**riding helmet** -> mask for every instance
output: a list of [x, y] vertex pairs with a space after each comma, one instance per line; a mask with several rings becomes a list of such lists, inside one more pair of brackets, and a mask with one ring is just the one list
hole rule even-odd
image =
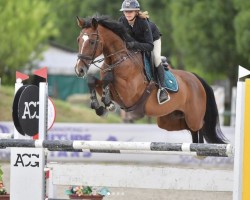
[[140, 5], [138, 1], [136, 0], [124, 0], [121, 7], [120, 11], [129, 11], [140, 10]]

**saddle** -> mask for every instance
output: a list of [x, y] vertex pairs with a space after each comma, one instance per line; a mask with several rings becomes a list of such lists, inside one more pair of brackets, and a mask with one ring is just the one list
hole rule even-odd
[[[178, 83], [175, 77], [171, 71], [169, 70], [167, 66], [168, 66], [167, 59], [166, 57], [162, 57], [162, 63], [164, 67], [165, 71], [165, 81], [166, 79], [165, 85], [166, 87], [164, 88], [170, 92], [178, 92], [179, 86], [178, 88]], [[152, 81], [157, 82], [157, 79], [155, 71], [156, 70], [154, 66], [153, 59], [149, 59], [149, 58], [144, 52], [143, 56], [144, 64], [144, 72], [146, 77], [149, 82]]]

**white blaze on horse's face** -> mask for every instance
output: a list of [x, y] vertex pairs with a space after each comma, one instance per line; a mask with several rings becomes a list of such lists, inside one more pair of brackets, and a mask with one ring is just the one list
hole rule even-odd
[[[81, 35], [82, 41], [79, 42], [79, 47], [81, 48], [79, 53], [82, 54], [83, 54], [83, 50], [85, 42], [88, 40], [89, 40], [89, 38], [88, 34], [84, 33], [82, 33], [82, 37]], [[81, 60], [79, 59], [78, 58], [77, 63], [75, 67], [75, 70], [78, 75], [80, 75], [82, 72], [83, 76], [84, 77], [87, 73], [88, 69], [84, 67], [83, 69], [82, 67], [81, 73], [79, 69], [79, 68]]]
[[81, 50], [80, 52], [82, 55], [83, 51], [84, 44], [89, 38], [89, 36], [85, 33], [83, 33], [82, 38], [83, 40]]

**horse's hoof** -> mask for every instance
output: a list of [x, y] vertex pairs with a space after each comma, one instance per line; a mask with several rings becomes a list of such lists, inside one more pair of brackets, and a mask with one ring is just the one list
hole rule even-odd
[[108, 113], [109, 113], [107, 109], [106, 108], [104, 112], [100, 117], [104, 118], [108, 117]]
[[107, 110], [102, 106], [100, 106], [100, 107], [96, 109], [96, 113], [97, 115], [102, 117], [106, 115], [107, 115]]
[[116, 109], [116, 108], [115, 104], [111, 102], [107, 107], [107, 108], [110, 112], [114, 112]]

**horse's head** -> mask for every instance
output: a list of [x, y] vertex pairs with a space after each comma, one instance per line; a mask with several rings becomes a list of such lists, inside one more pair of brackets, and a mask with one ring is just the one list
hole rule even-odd
[[92, 20], [85, 20], [78, 17], [77, 18], [77, 23], [78, 25], [81, 29], [80, 35], [78, 36], [77, 41], [79, 48], [78, 59], [75, 68], [76, 75], [80, 77], [84, 77], [87, 73], [90, 66], [93, 62], [95, 58], [102, 54], [103, 49], [103, 45], [100, 39], [100, 38], [97, 27], [98, 27], [98, 23], [96, 19], [92, 17]]

